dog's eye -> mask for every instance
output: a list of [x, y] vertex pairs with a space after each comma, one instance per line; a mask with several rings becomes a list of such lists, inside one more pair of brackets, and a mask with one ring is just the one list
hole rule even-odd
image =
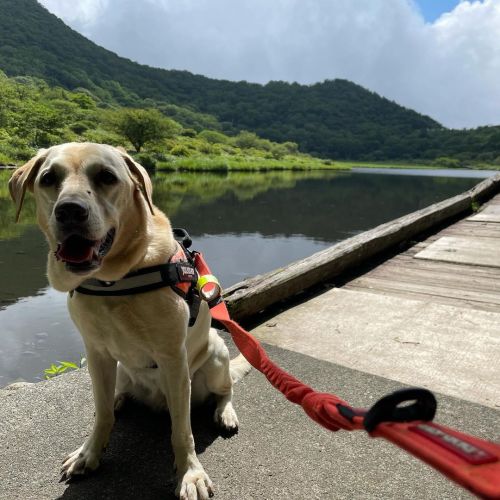
[[110, 185], [111, 185], [115, 184], [118, 180], [118, 179], [114, 173], [109, 170], [104, 169], [106, 170], [102, 170], [97, 174], [96, 179], [96, 181], [101, 184]]
[[42, 175], [40, 179], [40, 185], [44, 187], [50, 187], [55, 185], [57, 181], [57, 178], [53, 171], [48, 171], [43, 174]]

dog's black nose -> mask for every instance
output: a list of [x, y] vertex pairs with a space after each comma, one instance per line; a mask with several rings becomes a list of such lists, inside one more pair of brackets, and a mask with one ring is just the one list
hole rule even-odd
[[80, 201], [73, 200], [71, 201], [67, 201], [59, 202], [56, 206], [54, 210], [55, 216], [57, 221], [62, 224], [77, 223], [81, 223], [86, 221], [89, 216], [89, 212], [88, 208], [84, 203]]

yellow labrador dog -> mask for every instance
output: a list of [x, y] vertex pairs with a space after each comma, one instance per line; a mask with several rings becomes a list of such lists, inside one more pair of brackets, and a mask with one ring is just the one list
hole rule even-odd
[[27, 188], [34, 192], [37, 208], [37, 220], [49, 243], [48, 274], [50, 283], [55, 289], [68, 292], [68, 311], [84, 339], [95, 402], [95, 422], [92, 432], [84, 444], [68, 456], [63, 464], [62, 477], [66, 479], [97, 467], [114, 423], [114, 406], [120, 404], [125, 394], [130, 394], [154, 406], [169, 408], [172, 425], [172, 442], [178, 479], [176, 494], [183, 499], [207, 499], [213, 495], [213, 485], [196, 456], [190, 420], [190, 403], [203, 401], [212, 393], [216, 398], [215, 421], [226, 431], [237, 431], [238, 419], [231, 402], [233, 383], [244, 376], [250, 367], [240, 355], [231, 362], [224, 342], [212, 328], [208, 306], [203, 302], [193, 327], [188, 327], [189, 311], [186, 302], [169, 287], [134, 295], [98, 297], [73, 291], [91, 277], [104, 281], [116, 281], [132, 271], [166, 263], [178, 250], [168, 219], [152, 202], [152, 185], [146, 171], [123, 151], [110, 146], [87, 143], [69, 143], [42, 150], [34, 158], [14, 172], [8, 185], [16, 206], [18, 219]]

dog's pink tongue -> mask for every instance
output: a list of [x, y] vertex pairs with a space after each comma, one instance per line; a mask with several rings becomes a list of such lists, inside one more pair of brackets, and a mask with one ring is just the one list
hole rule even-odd
[[91, 261], [94, 255], [94, 250], [97, 243], [80, 237], [75, 235], [70, 237], [58, 246], [56, 253], [57, 258], [65, 262], [74, 263], [79, 263]]

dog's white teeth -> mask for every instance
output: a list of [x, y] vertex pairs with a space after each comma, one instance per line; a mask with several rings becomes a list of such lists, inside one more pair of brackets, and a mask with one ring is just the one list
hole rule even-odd
[[115, 229], [111, 229], [106, 235], [104, 239], [100, 245], [98, 250], [97, 257], [103, 258], [108, 252], [114, 240]]

